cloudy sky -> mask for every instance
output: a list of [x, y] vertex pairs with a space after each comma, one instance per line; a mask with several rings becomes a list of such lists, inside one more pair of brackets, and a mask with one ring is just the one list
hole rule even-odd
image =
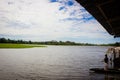
[[96, 21], [94, 17], [93, 17], [79, 4], [74, 0], [0, 0], [0, 37], [3, 37], [13, 39], [19, 39], [37, 41], [51, 41], [49, 40], [65, 41], [69, 40], [70, 41], [80, 42], [89, 43], [107, 43], [120, 42], [120, 38], [115, 38], [114, 40], [113, 36], [109, 35], [105, 29]]

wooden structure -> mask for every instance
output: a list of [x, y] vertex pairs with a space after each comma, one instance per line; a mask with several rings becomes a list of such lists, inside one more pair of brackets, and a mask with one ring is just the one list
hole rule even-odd
[[116, 47], [112, 48], [109, 48], [107, 51], [107, 55], [109, 55], [109, 57], [111, 60], [113, 64], [113, 68], [118, 69], [120, 69], [120, 47]]
[[105, 70], [102, 68], [93, 68], [89, 70], [99, 73], [102, 73], [107, 74], [105, 73], [114, 74], [120, 74], [120, 70], [115, 69], [111, 69]]
[[120, 1], [118, 0], [75, 0], [78, 2], [90, 13], [96, 18], [96, 21], [97, 19], [99, 23], [107, 30], [109, 34], [113, 35], [115, 37], [120, 37]]
[[[110, 60], [108, 61], [109, 62], [108, 65], [109, 65], [108, 69], [106, 70], [104, 68], [91, 68], [90, 70], [96, 72], [96, 73], [110, 73], [110, 74], [120, 74], [120, 47], [113, 47], [108, 49], [106, 53], [108, 55], [108, 59]], [[112, 64], [111, 63], [112, 63]], [[112, 66], [111, 66], [112, 65]]]

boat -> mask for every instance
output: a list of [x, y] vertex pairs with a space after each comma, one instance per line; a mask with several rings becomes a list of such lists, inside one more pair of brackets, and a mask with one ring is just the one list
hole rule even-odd
[[89, 70], [97, 73], [103, 73], [107, 74], [105, 73], [110, 74], [120, 74], [120, 70], [116, 69], [112, 69], [104, 70], [104, 68], [92, 68]]

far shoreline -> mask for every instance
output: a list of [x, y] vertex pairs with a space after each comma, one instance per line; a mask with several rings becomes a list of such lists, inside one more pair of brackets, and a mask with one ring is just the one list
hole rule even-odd
[[[43, 44], [29, 44], [15, 43], [0, 43], [0, 49], [20, 49], [33, 48], [43, 48], [49, 46], [112, 46], [110, 45], [66, 45], [64, 44], [62, 45], [58, 44], [60, 45], [50, 44], [49, 45]], [[115, 47], [114, 45], [113, 47]]]
[[120, 42], [112, 43], [103, 43], [99, 44], [95, 43], [85, 43], [70, 41], [59, 41], [55, 40], [47, 41], [34, 41], [28, 40], [30, 41], [20, 40], [14, 40], [7, 38], [9, 39], [5, 38], [0, 38], [0, 48], [26, 48], [41, 47], [46, 47], [47, 45], [50, 46], [48, 45], [61, 46], [116, 46], [114, 47], [119, 46], [120, 46]]
[[30, 48], [39, 47], [37, 48], [48, 47], [44, 45], [31, 44], [23, 44], [11, 43], [0, 43], [0, 49], [19, 49], [26, 48]]

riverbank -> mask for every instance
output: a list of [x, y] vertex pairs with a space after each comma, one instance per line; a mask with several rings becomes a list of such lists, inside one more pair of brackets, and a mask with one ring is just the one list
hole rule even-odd
[[41, 47], [47, 47], [43, 45], [31, 44], [19, 44], [7, 43], [0, 43], [0, 48], [28, 48]]
[[100, 44], [86, 43], [82, 43], [78, 42], [77, 44], [77, 42], [69, 41], [58, 41], [54, 40], [48, 41], [29, 41], [19, 40], [15, 40], [3, 38], [0, 38], [0, 43], [5, 43], [9, 44], [7, 43], [20, 44], [33, 44], [37, 45], [35, 44], [40, 45], [57, 45], [57, 46], [61, 45], [66, 46], [120, 46], [120, 42], [113, 43], [105, 44]]

